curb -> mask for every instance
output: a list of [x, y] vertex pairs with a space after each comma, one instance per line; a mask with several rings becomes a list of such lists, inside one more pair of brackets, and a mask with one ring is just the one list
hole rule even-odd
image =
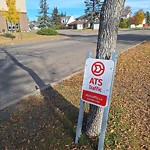
[[[65, 80], [67, 80], [74, 76], [75, 75], [76, 75], [83, 72], [84, 68], [81, 68], [81, 69], [76, 72], [75, 72], [72, 74], [61, 79], [56, 82], [54, 82], [50, 84], [49, 84], [44, 87], [40, 89], [37, 89], [37, 90], [30, 93], [14, 100], [2, 106], [0, 106], [0, 111], [10, 106], [11, 105], [12, 105], [30, 96], [33, 96], [37, 94], [40, 94], [41, 91], [44, 90], [50, 86], [54, 87], [55, 85], [60, 83]], [[146, 39], [148, 40], [145, 40], [142, 42], [130, 47], [123, 51], [119, 52], [119, 54], [121, 54], [130, 50], [131, 49], [136, 47], [142, 44], [143, 43], [144, 43], [150, 40], [150, 39]]]
[[46, 89], [50, 86], [53, 87], [57, 84], [61, 83], [62, 81], [67, 80], [74, 76], [75, 75], [76, 75], [83, 72], [83, 69], [80, 69], [80, 70], [68, 76], [61, 79], [56, 82], [54, 82], [50, 84], [48, 84], [44, 87], [40, 89], [38, 87], [38, 89], [34, 91], [19, 98], [15, 99], [12, 101], [8, 103], [3, 105], [4, 106], [0, 106], [0, 111], [14, 104], [15, 104], [20, 101], [29, 97], [30, 96], [38, 95], [42, 92], [41, 91]]

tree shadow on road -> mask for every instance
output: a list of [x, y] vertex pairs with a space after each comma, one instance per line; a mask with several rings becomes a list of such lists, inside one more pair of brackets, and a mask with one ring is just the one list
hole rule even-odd
[[[4, 48], [2, 49], [9, 58], [18, 66], [22, 69], [26, 71], [38, 86], [40, 90], [42, 96], [35, 96], [27, 98], [27, 100], [20, 101], [19, 103], [9, 107], [5, 109], [0, 112], [0, 125], [2, 130], [0, 132], [0, 149], [41, 149], [72, 149], [76, 147], [74, 143], [75, 134], [76, 128], [77, 123], [78, 109], [73, 103], [77, 103], [76, 100], [79, 104], [79, 99], [80, 95], [76, 98], [71, 102], [67, 99], [55, 89], [51, 85], [47, 86], [37, 74], [30, 68], [26, 66], [21, 63], [11, 54]], [[95, 145], [92, 144], [88, 139], [81, 144], [85, 144], [88, 140], [89, 145], [89, 149], [96, 149]], [[7, 113], [11, 113], [5, 117], [1, 117]], [[79, 144], [78, 149], [83, 148]]]

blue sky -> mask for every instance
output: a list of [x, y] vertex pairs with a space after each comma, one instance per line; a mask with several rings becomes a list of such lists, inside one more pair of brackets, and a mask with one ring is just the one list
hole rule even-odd
[[[85, 4], [84, 5], [84, 0], [47, 0], [47, 1], [49, 8], [49, 13], [53, 13], [52, 12], [53, 8], [57, 6], [59, 13], [64, 12], [69, 16], [72, 15], [75, 17], [77, 17], [84, 14]], [[139, 9], [143, 9], [145, 11], [150, 11], [150, 0], [126, 0], [125, 6], [130, 6], [133, 13], [139, 10]], [[29, 20], [36, 20], [38, 15], [39, 9], [39, 1], [41, 0], [26, 0], [26, 4], [28, 16]], [[48, 14], [50, 15], [52, 14]]]

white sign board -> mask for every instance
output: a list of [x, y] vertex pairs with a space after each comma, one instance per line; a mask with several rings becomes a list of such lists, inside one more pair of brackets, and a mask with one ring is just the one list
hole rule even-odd
[[102, 107], [106, 107], [110, 96], [110, 93], [113, 76], [115, 64], [114, 61], [110, 60], [87, 58], [85, 67], [84, 76], [82, 90], [81, 99], [84, 101], [89, 103], [95, 105]]

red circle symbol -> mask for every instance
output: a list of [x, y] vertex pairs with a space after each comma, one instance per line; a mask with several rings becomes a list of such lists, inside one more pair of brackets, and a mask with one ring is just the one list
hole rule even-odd
[[104, 73], [105, 69], [105, 67], [103, 63], [101, 62], [96, 62], [92, 65], [91, 69], [92, 73], [96, 76], [100, 76]]

